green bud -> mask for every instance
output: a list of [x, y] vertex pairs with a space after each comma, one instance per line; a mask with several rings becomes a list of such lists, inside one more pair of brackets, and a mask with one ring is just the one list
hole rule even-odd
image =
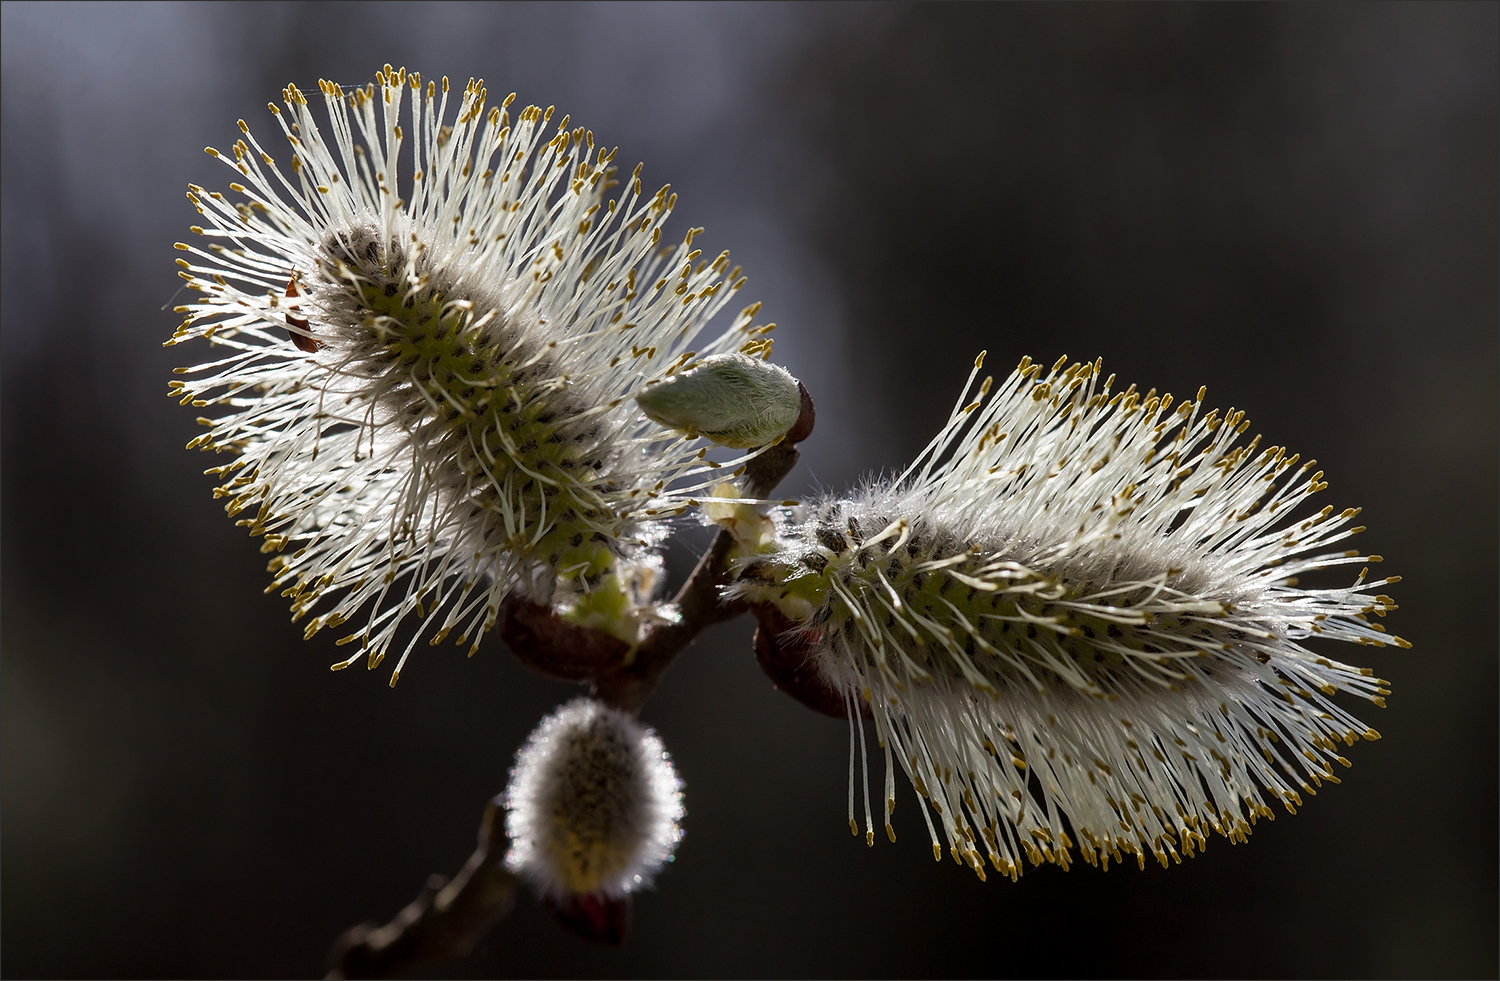
[[690, 369], [650, 384], [635, 397], [645, 415], [660, 424], [734, 448], [750, 448], [779, 441], [796, 424], [803, 406], [799, 383], [787, 370], [768, 362], [737, 353], [709, 356]]

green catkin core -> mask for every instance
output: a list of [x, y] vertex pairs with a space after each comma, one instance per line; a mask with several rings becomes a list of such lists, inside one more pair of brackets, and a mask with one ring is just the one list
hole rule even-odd
[[[523, 331], [490, 311], [496, 304], [455, 296], [440, 276], [427, 275], [421, 256], [409, 266], [393, 242], [388, 263], [365, 232], [356, 231], [324, 244], [330, 257], [312, 294], [325, 310], [322, 322], [351, 324], [354, 353], [349, 368], [371, 381], [363, 397], [377, 404], [366, 412], [388, 412], [428, 450], [426, 464], [464, 477], [445, 490], [459, 500], [430, 502], [414, 509], [412, 518], [433, 507], [463, 507], [506, 542], [507, 550], [587, 589], [598, 583], [624, 548], [614, 535], [622, 524], [602, 496], [613, 488], [605, 422], [575, 402], [559, 381], [549, 352], [526, 340]], [[317, 603], [328, 582], [311, 582], [300, 572], [288, 592], [305, 611]], [[284, 563], [272, 561], [281, 587], [291, 570]], [[424, 531], [415, 525], [401, 530], [414, 538]], [[255, 523], [263, 527], [271, 516], [263, 513]]]
[[[429, 286], [402, 296], [391, 283], [382, 290], [365, 287], [359, 296], [369, 311], [367, 322], [383, 344], [391, 369], [408, 375], [420, 390], [407, 409], [422, 411], [424, 423], [442, 428], [431, 436], [449, 452], [468, 481], [468, 505], [509, 517], [512, 547], [556, 568], [562, 578], [590, 579], [608, 568], [614, 543], [605, 532], [615, 518], [589, 486], [605, 468], [594, 426], [579, 422], [566, 394], [550, 384], [553, 374], [537, 365], [522, 365], [536, 356], [524, 348], [506, 350], [468, 304], [456, 303]], [[537, 527], [548, 529], [537, 538]]]
[[[741, 587], [751, 598], [775, 603], [794, 619], [808, 619], [828, 637], [843, 637], [852, 648], [870, 650], [870, 667], [893, 669], [900, 680], [921, 681], [943, 675], [992, 691], [992, 682], [1021, 681], [1029, 670], [1033, 684], [1043, 688], [1058, 681], [1098, 698], [1114, 699], [1123, 682], [1149, 680], [1167, 688], [1213, 669], [1186, 663], [1244, 638], [1243, 629], [1226, 619], [1232, 611], [1225, 603], [1203, 603], [1190, 614], [1159, 614], [1131, 609], [1152, 596], [1151, 585], [1110, 596], [1108, 617], [1069, 606], [1087, 601], [1105, 584], [1050, 575], [1040, 569], [1016, 576], [1004, 590], [976, 587], [996, 555], [939, 543], [931, 532], [914, 531], [897, 547], [897, 535], [861, 548], [869, 529], [852, 520], [842, 524], [823, 518], [801, 536], [805, 549], [793, 564], [771, 560], [754, 563], [741, 574]], [[869, 635], [882, 635], [904, 642], [871, 647]]]

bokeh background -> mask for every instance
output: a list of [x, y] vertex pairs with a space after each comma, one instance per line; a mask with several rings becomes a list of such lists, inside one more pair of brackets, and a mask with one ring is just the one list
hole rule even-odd
[[[778, 330], [776, 353], [817, 395], [820, 422], [786, 491], [836, 488], [909, 459], [936, 429], [979, 348], [1002, 370], [1022, 355], [1099, 357], [1123, 379], [1244, 408], [1268, 440], [1317, 457], [1333, 484], [1329, 503], [1363, 505], [1367, 547], [1403, 576], [1393, 625], [1416, 649], [1347, 652], [1395, 683], [1389, 710], [1364, 709], [1386, 739], [1356, 747], [1344, 782], [1235, 847], [1222, 839], [1182, 868], [1031, 870], [1016, 885], [933, 862], [909, 787], [899, 792], [897, 845], [850, 838], [844, 821], [845, 727], [780, 697], [755, 668], [746, 621], [712, 630], [672, 669], [644, 713], [674, 753], [688, 785], [687, 839], [656, 891], [640, 896], [626, 947], [599, 949], [565, 934], [529, 899], [470, 958], [429, 974], [552, 976], [1495, 976], [1497, 969], [1497, 313], [1500, 44], [1496, 4], [835, 6], [95, 5], [5, 3], [3, 11], [3, 591], [0, 595], [0, 972], [18, 976], [307, 976], [321, 974], [330, 940], [354, 922], [389, 919], [433, 872], [454, 873], [470, 851], [483, 802], [502, 788], [515, 746], [571, 688], [526, 673], [494, 639], [471, 661], [457, 648], [424, 649], [392, 691], [383, 672], [330, 674], [333, 637], [305, 641], [267, 585], [263, 556], [211, 499], [206, 457], [183, 451], [195, 414], [164, 397], [170, 369], [192, 353], [159, 346], [175, 327], [173, 243], [193, 219], [183, 188], [232, 179], [201, 147], [233, 143], [237, 117], [268, 133], [267, 104], [289, 80], [363, 82], [385, 61], [564, 110], [682, 196], [674, 226], [707, 225], [704, 249], [732, 248]], [[679, 576], [701, 535], [673, 554]]]

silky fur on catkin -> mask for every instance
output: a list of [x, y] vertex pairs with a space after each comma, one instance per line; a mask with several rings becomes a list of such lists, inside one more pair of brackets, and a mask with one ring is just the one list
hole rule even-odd
[[512, 840], [506, 866], [529, 881], [540, 894], [555, 901], [583, 895], [622, 896], [649, 884], [660, 867], [669, 860], [682, 836], [682, 784], [658, 736], [628, 715], [591, 698], [579, 698], [564, 705], [542, 721], [518, 754], [506, 796], [507, 830]]

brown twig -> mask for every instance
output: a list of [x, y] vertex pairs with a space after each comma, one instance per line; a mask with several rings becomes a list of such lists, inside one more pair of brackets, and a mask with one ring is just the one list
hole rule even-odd
[[[593, 681], [595, 697], [624, 710], [636, 713], [671, 662], [706, 628], [746, 611], [744, 605], [724, 603], [720, 595], [725, 582], [725, 560], [734, 543], [733, 534], [721, 529], [673, 601], [680, 615], [676, 622], [656, 625], [636, 649], [607, 634], [571, 623], [553, 613], [550, 607], [514, 596], [503, 603], [499, 633], [515, 657], [529, 668], [548, 677], [573, 681]], [[785, 441], [766, 450], [746, 465], [744, 494], [755, 498], [769, 495], [796, 463], [800, 455], [795, 445]]]
[[430, 876], [420, 895], [384, 927], [366, 923], [349, 929], [334, 944], [329, 978], [388, 978], [421, 961], [440, 962], [467, 955], [498, 920], [508, 913], [513, 904], [517, 878], [505, 868], [504, 858], [508, 842], [504, 831], [503, 800], [497, 796], [487, 804], [479, 831], [479, 844], [461, 871], [449, 882], [441, 875]]
[[[733, 535], [721, 529], [689, 579], [674, 598], [681, 618], [676, 623], [657, 625], [628, 662], [598, 677], [594, 684], [596, 697], [626, 711], [637, 712], [671, 662], [707, 627], [731, 618], [744, 609], [721, 601], [720, 593], [725, 583], [725, 560], [734, 543]], [[762, 498], [770, 494], [796, 463], [800, 455], [795, 445], [786, 441], [760, 454], [747, 465], [744, 493], [748, 496]]]

